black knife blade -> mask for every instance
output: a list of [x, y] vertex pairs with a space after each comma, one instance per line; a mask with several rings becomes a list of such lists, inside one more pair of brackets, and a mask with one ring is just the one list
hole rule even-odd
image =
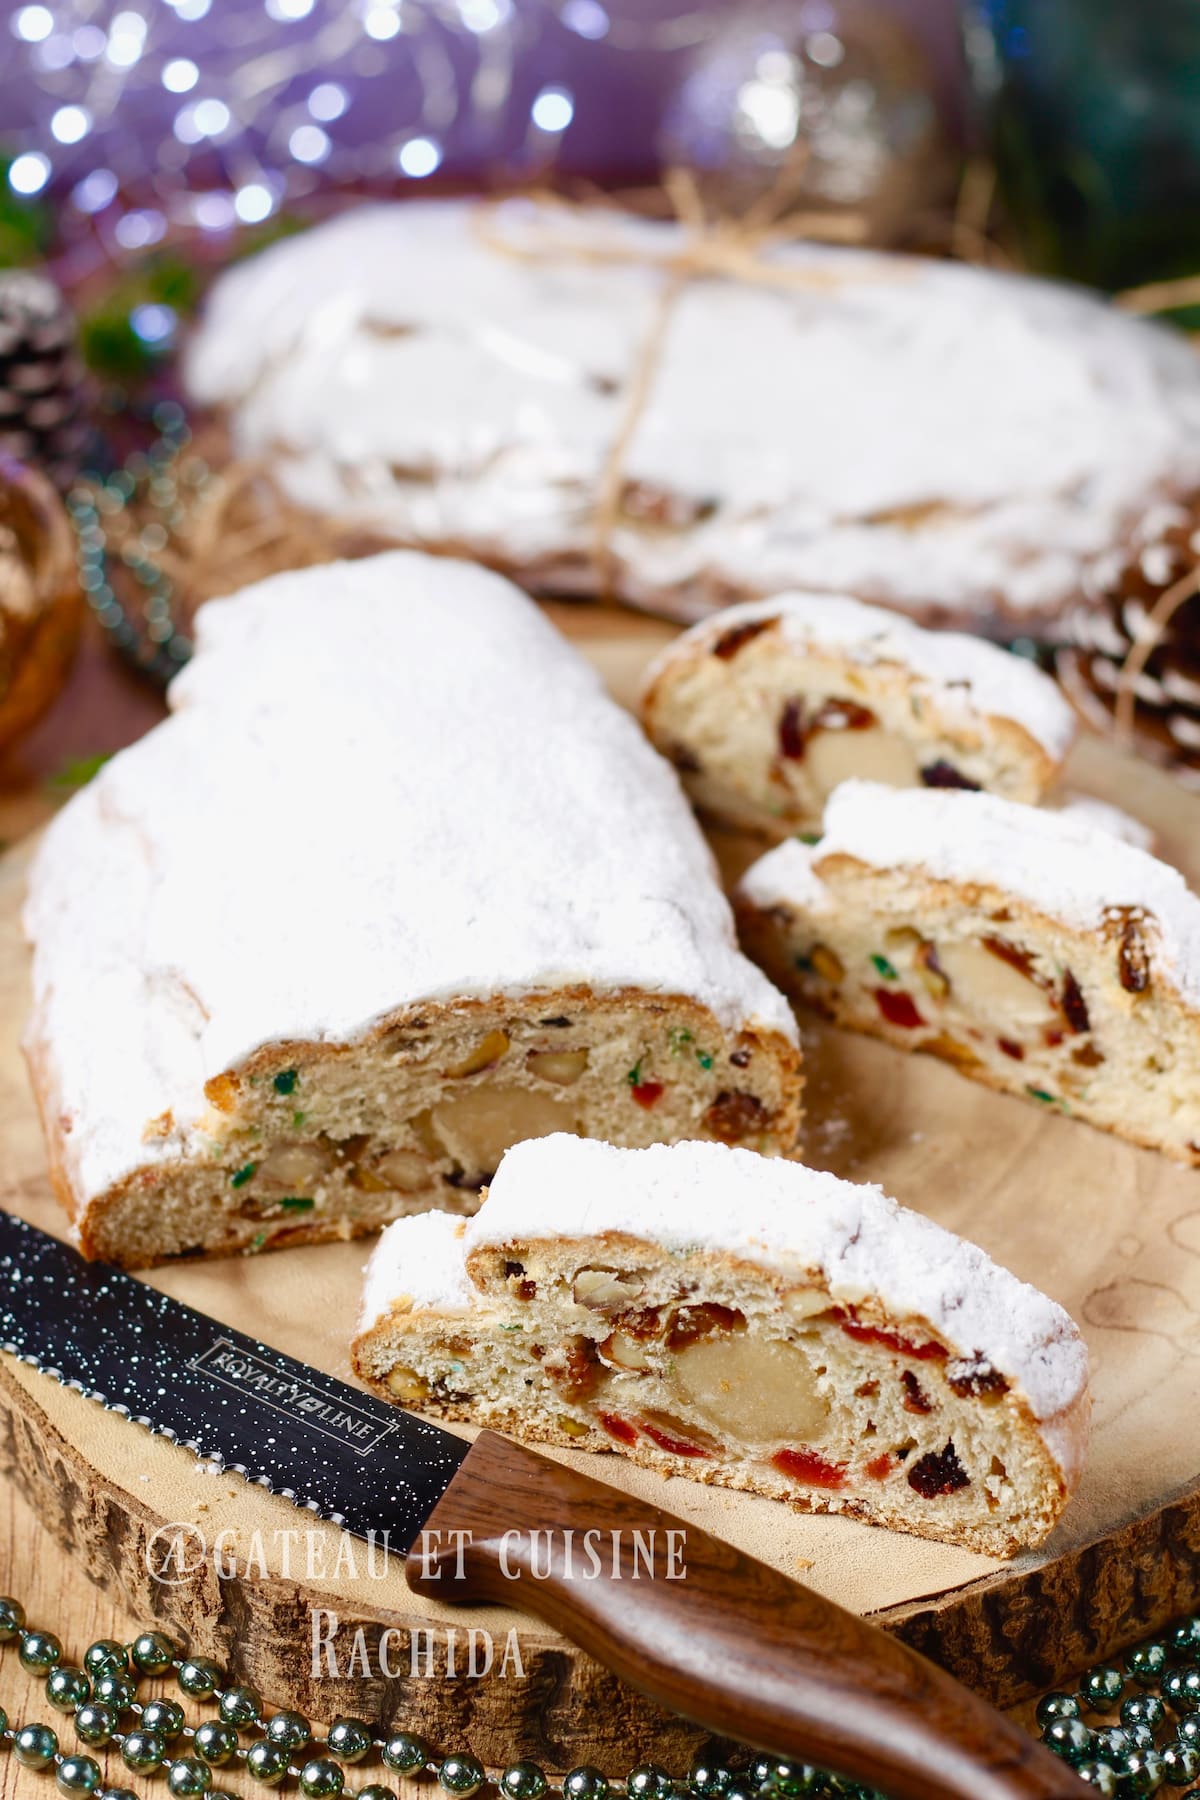
[[0, 1212], [0, 1347], [217, 1466], [241, 1475], [361, 1537], [387, 1535], [387, 1547], [405, 1555], [467, 1454], [469, 1443], [406, 1411], [394, 1408], [202, 1314], [117, 1269], [85, 1261], [73, 1249], [17, 1217]]

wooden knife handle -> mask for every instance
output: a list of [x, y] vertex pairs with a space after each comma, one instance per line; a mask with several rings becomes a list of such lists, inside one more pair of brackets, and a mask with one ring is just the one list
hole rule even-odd
[[812, 1762], [884, 1790], [894, 1800], [1075, 1800], [1081, 1785], [1073, 1771], [987, 1704], [920, 1655], [843, 1609], [695, 1526], [497, 1435], [481, 1433], [408, 1556], [407, 1579], [416, 1593], [450, 1602], [503, 1602], [544, 1619], [653, 1700], [711, 1730], [788, 1760]]

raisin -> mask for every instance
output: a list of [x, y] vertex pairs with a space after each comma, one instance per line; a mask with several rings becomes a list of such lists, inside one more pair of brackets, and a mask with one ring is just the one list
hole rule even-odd
[[510, 1260], [506, 1260], [504, 1264], [504, 1274], [505, 1278], [519, 1277], [525, 1275], [525, 1269], [522, 1262]]
[[1073, 973], [1069, 969], [1065, 972], [1061, 1001], [1061, 1008], [1073, 1032], [1084, 1033], [1090, 1031], [1090, 1017], [1083, 994]]
[[962, 1358], [950, 1363], [946, 1371], [947, 1380], [953, 1392], [961, 1398], [1002, 1395], [1008, 1391], [1009, 1384], [1006, 1378], [985, 1358], [977, 1354], [973, 1359]]
[[932, 1451], [921, 1458], [907, 1473], [908, 1484], [925, 1499], [948, 1495], [961, 1490], [971, 1483], [961, 1465], [952, 1441], [948, 1441], [942, 1452]]
[[1025, 1052], [1023, 1047], [1018, 1043], [1010, 1039], [1000, 1038], [997, 1045], [1003, 1053], [1014, 1060], [1020, 1061], [1024, 1060]]
[[574, 1398], [585, 1398], [594, 1391], [604, 1374], [594, 1343], [589, 1339], [577, 1336], [568, 1344], [562, 1364], [546, 1364], [547, 1374]]
[[1145, 992], [1150, 986], [1149, 954], [1141, 929], [1143, 915], [1135, 908], [1113, 908], [1105, 917], [1119, 926], [1121, 934], [1118, 950], [1118, 969], [1121, 986], [1128, 992], [1138, 994]]
[[717, 1332], [731, 1332], [745, 1328], [745, 1317], [739, 1310], [714, 1303], [703, 1302], [680, 1307], [669, 1323], [666, 1341], [668, 1349], [679, 1350]]
[[904, 1407], [907, 1412], [923, 1415], [931, 1413], [934, 1407], [923, 1390], [915, 1374], [910, 1370], [902, 1370], [901, 1380], [905, 1390]]
[[740, 1049], [731, 1053], [729, 1059], [731, 1065], [740, 1068], [748, 1066], [751, 1060], [751, 1052], [747, 1049]]
[[846, 1466], [830, 1462], [814, 1451], [783, 1448], [774, 1453], [770, 1459], [772, 1464], [780, 1473], [813, 1486], [828, 1489], [838, 1489], [845, 1485]]
[[787, 700], [781, 715], [778, 730], [778, 741], [782, 756], [789, 760], [801, 760], [805, 755], [807, 739], [804, 702], [797, 697]]
[[515, 1292], [518, 1299], [524, 1302], [529, 1302], [535, 1298], [537, 1292], [536, 1283], [531, 1280], [525, 1279], [518, 1283]]
[[742, 1090], [723, 1090], [705, 1112], [703, 1122], [705, 1129], [722, 1142], [733, 1142], [755, 1131], [765, 1130], [770, 1122], [768, 1111], [757, 1097]]
[[560, 1015], [542, 1019], [538, 1021], [539, 1025], [546, 1027], [565, 1028], [570, 1026], [572, 1022], [570, 1018], [564, 1015]]
[[951, 764], [940, 759], [921, 769], [921, 780], [926, 787], [938, 789], [958, 789], [970, 791], [980, 791], [980, 784], [971, 780], [962, 774]]
[[1072, 1062], [1083, 1067], [1094, 1068], [1103, 1064], [1106, 1060], [1104, 1054], [1092, 1043], [1086, 1043], [1075, 1048], [1072, 1052]]
[[903, 991], [898, 992], [881, 988], [874, 991], [874, 997], [881, 1013], [888, 1022], [900, 1028], [911, 1029], [920, 1028], [925, 1022], [911, 997]]
[[744, 645], [778, 622], [775, 618], [748, 622], [732, 627], [720, 635], [712, 647], [712, 654], [724, 660], [732, 659]]

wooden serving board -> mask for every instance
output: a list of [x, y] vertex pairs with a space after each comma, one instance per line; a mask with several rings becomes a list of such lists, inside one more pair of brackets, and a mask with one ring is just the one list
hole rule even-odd
[[[1014, 1701], [1200, 1601], [1200, 1176], [1072, 1121], [970, 1084], [940, 1063], [806, 1022], [806, 1158], [853, 1180], [871, 1180], [969, 1238], [1066, 1305], [1086, 1331], [1093, 1359], [1096, 1408], [1092, 1453], [1080, 1493], [1049, 1544], [1008, 1564], [839, 1519], [801, 1516], [773, 1503], [635, 1469], [621, 1458], [555, 1452], [702, 1524], [896, 1632], [1002, 1703]], [[661, 1714], [553, 1632], [514, 1612], [440, 1609], [409, 1594], [398, 1558], [380, 1557], [266, 1492], [203, 1470], [188, 1452], [162, 1442], [7, 1357], [0, 1357], [0, 1460], [63, 1546], [94, 1580], [119, 1591], [137, 1617], [160, 1617], [201, 1651], [230, 1662], [272, 1700], [327, 1719], [340, 1710], [400, 1721], [442, 1743], [468, 1743], [491, 1763], [527, 1753], [555, 1769], [586, 1761], [613, 1768], [630, 1749], [679, 1765], [699, 1734]], [[347, 1350], [367, 1244], [322, 1246], [153, 1272], [154, 1285], [323, 1369], [349, 1379]], [[17, 851], [0, 860], [0, 1201], [48, 1230], [64, 1230], [44, 1173], [43, 1147], [18, 1048], [28, 977], [17, 917], [28, 854]], [[1161, 849], [1200, 886], [1200, 802], [1154, 770], [1090, 739], [1075, 752], [1069, 783], [1134, 811], [1159, 833]], [[626, 699], [647, 656], [671, 635], [669, 627], [594, 608], [557, 608], [556, 615]], [[491, 1633], [493, 1670], [475, 1679], [467, 1671], [471, 1630]], [[336, 1672], [312, 1650], [314, 1608], [332, 1643]], [[751, 847], [730, 839], [717, 846], [728, 871], [742, 866]], [[476, 1637], [476, 1669], [486, 1658], [486, 1640]]]

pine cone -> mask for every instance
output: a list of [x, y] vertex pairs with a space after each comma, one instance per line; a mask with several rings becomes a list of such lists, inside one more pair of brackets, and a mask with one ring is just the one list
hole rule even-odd
[[[1089, 600], [1065, 620], [1065, 644], [1056, 654], [1056, 669], [1061, 683], [1085, 718], [1104, 733], [1111, 734], [1123, 664], [1160, 597], [1200, 563], [1200, 495], [1162, 512], [1143, 533], [1132, 556], [1097, 574]], [[1188, 785], [1200, 787], [1200, 595], [1192, 594], [1182, 602], [1157, 632], [1157, 641], [1134, 685], [1134, 732], [1140, 752], [1173, 769]]]
[[62, 491], [79, 474], [90, 433], [85, 407], [85, 380], [76, 349], [74, 319], [51, 278], [31, 269], [0, 270], [0, 453], [41, 468]]

